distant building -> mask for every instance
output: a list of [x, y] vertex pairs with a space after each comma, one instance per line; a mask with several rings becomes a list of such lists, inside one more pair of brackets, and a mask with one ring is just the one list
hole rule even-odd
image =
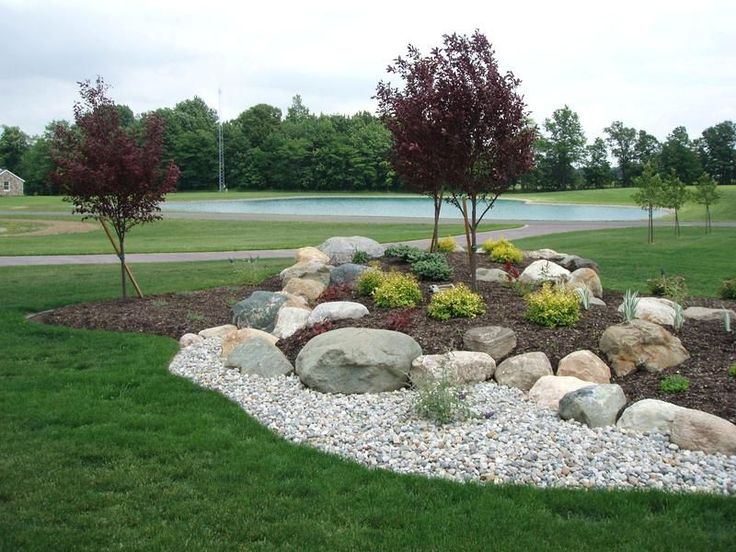
[[7, 169], [0, 169], [0, 196], [22, 196], [24, 193], [24, 180]]

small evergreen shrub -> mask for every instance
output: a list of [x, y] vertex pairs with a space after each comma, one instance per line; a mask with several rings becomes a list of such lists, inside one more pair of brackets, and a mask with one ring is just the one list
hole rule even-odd
[[454, 287], [440, 291], [433, 295], [428, 309], [428, 313], [430, 317], [440, 320], [447, 320], [451, 318], [474, 318], [485, 313], [485, 305], [482, 297], [478, 294], [471, 291], [468, 287], [463, 284], [459, 284]]
[[421, 301], [422, 297], [420, 288], [416, 278], [412, 275], [399, 272], [391, 272], [383, 275], [383, 279], [373, 293], [374, 301], [377, 306], [385, 308], [410, 307], [414, 307]]
[[673, 374], [665, 377], [660, 381], [660, 390], [664, 393], [679, 393], [689, 389], [689, 379], [678, 374]]
[[488, 254], [490, 259], [495, 262], [502, 263], [510, 262], [508, 263], [519, 264], [523, 259], [523, 251], [516, 247], [509, 241], [503, 238], [496, 240], [487, 240], [481, 245], [481, 249]]
[[679, 275], [669, 276], [662, 274], [661, 276], [647, 280], [650, 293], [655, 296], [664, 297], [678, 304], [683, 304], [688, 296], [688, 289], [684, 277]]
[[530, 293], [525, 298], [527, 305], [526, 319], [546, 327], [572, 326], [580, 319], [580, 306], [578, 296], [573, 290], [556, 287], [548, 283], [544, 283], [541, 289]]
[[375, 290], [384, 280], [387, 274], [376, 268], [369, 268], [362, 273], [357, 282], [355, 287], [356, 291], [359, 296], [370, 296]]
[[411, 269], [414, 274], [422, 280], [443, 281], [451, 279], [453, 275], [453, 270], [444, 255], [440, 253], [426, 253], [419, 259], [411, 264]]
[[729, 367], [728, 372], [729, 377], [734, 378], [736, 378], [736, 362]]
[[360, 250], [356, 250], [352, 257], [352, 264], [367, 264], [370, 258], [367, 252]]
[[438, 242], [437, 248], [440, 253], [451, 253], [455, 251], [457, 244], [453, 237], [449, 236], [446, 238], [440, 239]]
[[384, 252], [384, 257], [397, 258], [407, 262], [411, 256], [413, 259], [417, 254], [427, 253], [416, 247], [405, 244], [398, 244], [387, 247]]
[[732, 278], [730, 279], [724, 280], [722, 286], [719, 291], [719, 294], [722, 299], [736, 299], [736, 278]]
[[464, 396], [459, 388], [450, 384], [447, 378], [443, 377], [439, 381], [419, 386], [415, 402], [415, 410], [420, 417], [440, 425], [468, 418], [470, 414], [470, 410], [463, 400]]

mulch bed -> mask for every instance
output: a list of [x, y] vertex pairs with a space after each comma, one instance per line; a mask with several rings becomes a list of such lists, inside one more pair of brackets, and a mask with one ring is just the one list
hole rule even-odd
[[[480, 282], [479, 291], [486, 299], [487, 313], [475, 319], [456, 319], [441, 323], [426, 316], [426, 307], [430, 296], [429, 283], [422, 283], [425, 306], [405, 313], [375, 307], [370, 298], [360, 298], [347, 289], [330, 300], [347, 300], [363, 302], [371, 313], [362, 319], [336, 322], [316, 329], [307, 329], [277, 343], [292, 363], [302, 346], [319, 331], [351, 326], [395, 329], [397, 324], [420, 344], [425, 355], [462, 348], [462, 334], [473, 326], [498, 325], [510, 327], [516, 332], [518, 344], [515, 354], [534, 351], [545, 351], [554, 368], [563, 356], [580, 349], [589, 349], [603, 358], [598, 348], [599, 339], [607, 327], [621, 322], [621, 315], [616, 311], [623, 294], [615, 292], [604, 292], [605, 307], [593, 307], [588, 311], [582, 311], [581, 319], [574, 327], [551, 329], [541, 327], [525, 319], [525, 303], [513, 287]], [[138, 300], [117, 300], [73, 305], [38, 315], [33, 319], [41, 322], [78, 328], [147, 333], [178, 338], [183, 334], [230, 322], [232, 304], [246, 297], [256, 289], [279, 291], [282, 285], [276, 276], [256, 286], [227, 287], [187, 293], [158, 295]], [[728, 377], [727, 368], [736, 362], [736, 330], [726, 334], [720, 321], [703, 322], [688, 320], [677, 335], [691, 355], [690, 359], [678, 367], [659, 374], [638, 372], [614, 381], [623, 387], [630, 402], [645, 398], [654, 398], [712, 413], [736, 423], [736, 378]], [[659, 390], [660, 379], [669, 373], [678, 373], [690, 379], [690, 389], [669, 395]], [[455, 270], [455, 281], [469, 281], [467, 261], [463, 254], [451, 254], [449, 259]], [[736, 302], [707, 298], [691, 298], [689, 305], [736, 309]], [[478, 256], [478, 266], [503, 268]], [[385, 268], [409, 268], [397, 262], [384, 262]]]

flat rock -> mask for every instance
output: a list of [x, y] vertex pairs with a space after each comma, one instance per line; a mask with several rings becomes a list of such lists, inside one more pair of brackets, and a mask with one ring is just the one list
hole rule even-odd
[[298, 331], [306, 327], [308, 319], [311, 313], [311, 310], [300, 308], [284, 306], [279, 310], [275, 327], [271, 334], [279, 338], [288, 338]]
[[342, 285], [346, 284], [351, 285], [357, 280], [368, 267], [368, 266], [351, 263], [346, 263], [338, 266], [331, 271], [330, 278], [330, 285]]
[[258, 290], [254, 292], [247, 298], [237, 303], [232, 307], [233, 315], [233, 322], [238, 328], [250, 327], [262, 330], [268, 333], [272, 332], [275, 326], [277, 314], [280, 308], [286, 303], [288, 299], [286, 295], [271, 292]]
[[536, 260], [526, 267], [519, 277], [519, 281], [526, 284], [535, 285], [539, 285], [547, 281], [559, 283], [566, 282], [570, 276], [571, 272], [556, 263], [546, 260]]
[[378, 258], [383, 256], [385, 248], [380, 244], [372, 239], [360, 236], [354, 236], [350, 237], [330, 237], [317, 248], [330, 258], [332, 264], [338, 265], [351, 262], [355, 251], [362, 251], [366, 253], [372, 258]]
[[408, 377], [412, 361], [422, 353], [421, 348], [414, 339], [403, 333], [386, 330], [359, 328], [343, 328], [323, 333], [310, 340], [302, 349], [296, 359], [296, 372], [303, 384], [313, 389], [327, 393], [373, 393], [396, 390], [408, 384]]
[[685, 319], [704, 321], [717, 321], [722, 322], [727, 314], [729, 316], [732, 324], [736, 323], [736, 312], [730, 309], [718, 309], [694, 306], [686, 308], [683, 312]]
[[311, 313], [307, 321], [307, 326], [310, 327], [318, 323], [322, 323], [328, 321], [334, 321], [346, 319], [358, 319], [369, 314], [367, 307], [360, 303], [345, 301], [335, 301], [322, 303], [316, 306]]
[[567, 255], [564, 253], [559, 253], [554, 250], [547, 248], [535, 250], [530, 250], [524, 251], [524, 255], [528, 258], [534, 260], [546, 260], [555, 261], [560, 260]]
[[517, 344], [516, 334], [512, 329], [500, 326], [482, 326], [471, 328], [466, 331], [463, 337], [463, 345], [466, 350], [487, 353], [497, 362], [503, 359], [514, 350]]
[[528, 392], [533, 386], [537, 380], [546, 375], [553, 375], [552, 368], [549, 360], [545, 353], [541, 352], [529, 352], [508, 358], [498, 365], [494, 377], [499, 384], [521, 389]]
[[603, 294], [603, 288], [598, 274], [593, 270], [589, 268], [580, 268], [571, 273], [566, 286], [573, 288], [587, 288], [593, 296], [600, 298]]
[[679, 365], [689, 358], [689, 354], [679, 339], [657, 324], [643, 320], [636, 319], [631, 322], [612, 326], [605, 330], [599, 342], [599, 348], [606, 356], [616, 376], [621, 377], [641, 368], [649, 372], [659, 372], [665, 369]]
[[607, 364], [591, 351], [587, 350], [579, 350], [571, 353], [562, 358], [558, 363], [557, 376], [571, 376], [589, 382], [602, 384], [606, 384], [610, 382], [611, 372]]
[[284, 269], [280, 273], [280, 277], [283, 285], [286, 285], [292, 279], [296, 278], [316, 281], [320, 283], [326, 288], [330, 282], [330, 274], [331, 266], [319, 261], [311, 260], [312, 261], [301, 262]]
[[296, 250], [295, 257], [296, 264], [312, 261], [316, 261], [323, 264], [329, 264], [330, 258], [315, 247], [308, 246], [310, 247], [303, 247]]
[[451, 385], [459, 385], [486, 381], [492, 377], [496, 368], [496, 363], [490, 355], [481, 352], [461, 351], [453, 351], [440, 355], [422, 355], [413, 360], [409, 376], [412, 383], [418, 387], [446, 379]]
[[278, 338], [261, 330], [253, 328], [242, 328], [244, 329], [234, 330], [227, 334], [223, 339], [221, 357], [226, 359], [237, 346], [255, 338], [262, 339], [274, 345], [278, 342]]
[[504, 270], [495, 268], [478, 268], [476, 271], [476, 280], [486, 282], [507, 284], [515, 280], [514, 278]]
[[[656, 324], [673, 326], [675, 319], [675, 304], [673, 301], [659, 297], [640, 297], [637, 306], [635, 313], [635, 317], [641, 320], [645, 320]], [[618, 312], [623, 312], [623, 302], [618, 308]]]
[[198, 335], [205, 339], [216, 337], [222, 338], [229, 333], [237, 329], [236, 325], [230, 324], [222, 325], [201, 330]]
[[250, 340], [235, 347], [224, 362], [225, 367], [238, 369], [242, 374], [256, 375], [264, 377], [276, 377], [290, 373], [294, 370], [286, 356], [274, 345], [259, 337]]
[[558, 413], [563, 420], [573, 419], [592, 428], [596, 427], [611, 426], [616, 424], [617, 415], [626, 404], [627, 400], [622, 388], [615, 384], [598, 384], [584, 387], [566, 394], [559, 401]]
[[562, 376], [546, 375], [538, 379], [529, 391], [529, 398], [539, 406], [557, 411], [560, 399], [568, 393], [575, 390], [591, 385], [591, 383], [571, 376]]
[[179, 342], [180, 348], [185, 348], [194, 345], [202, 343], [205, 339], [203, 337], [197, 334], [189, 333], [185, 333], [180, 337]]
[[326, 285], [320, 281], [311, 279], [297, 278], [290, 278], [286, 284], [283, 291], [289, 294], [301, 297], [311, 303], [315, 302], [324, 291], [326, 289]]

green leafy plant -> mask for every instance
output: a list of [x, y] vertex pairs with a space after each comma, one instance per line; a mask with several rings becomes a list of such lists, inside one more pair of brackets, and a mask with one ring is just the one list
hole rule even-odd
[[422, 297], [420, 288], [416, 278], [412, 275], [399, 272], [391, 272], [385, 274], [380, 284], [375, 289], [373, 293], [374, 300], [376, 305], [383, 308], [412, 307], [416, 306], [421, 301]]
[[689, 379], [679, 374], [673, 374], [664, 377], [660, 382], [660, 390], [664, 393], [679, 393], [689, 389]]
[[413, 259], [422, 254], [426, 253], [426, 252], [416, 247], [405, 244], [398, 244], [387, 247], [384, 252], [384, 257], [397, 258], [406, 261], [410, 261], [410, 258]]
[[541, 289], [530, 293], [525, 298], [527, 305], [526, 318], [545, 327], [572, 326], [580, 319], [580, 307], [578, 295], [572, 290], [554, 286], [549, 283], [544, 283]]
[[444, 255], [440, 253], [434, 253], [432, 254], [426, 254], [416, 261], [412, 263], [411, 268], [412, 272], [418, 277], [423, 280], [442, 281], [446, 281], [451, 279], [453, 275], [453, 270]]
[[368, 253], [362, 250], [355, 250], [351, 259], [352, 263], [357, 264], [367, 264], [370, 259]]
[[628, 323], [635, 319], [639, 302], [638, 291], [627, 290], [626, 291], [623, 297], [622, 308], [622, 314], [624, 321]]
[[728, 369], [728, 373], [729, 377], [736, 378], [736, 363], [733, 363]]
[[437, 244], [437, 248], [438, 252], [443, 253], [450, 253], [454, 252], [457, 246], [456, 242], [454, 238], [450, 236], [439, 240]]
[[424, 384], [418, 387], [415, 402], [415, 410], [418, 416], [440, 425], [465, 419], [470, 416], [470, 410], [464, 401], [464, 396], [461, 390], [450, 383], [446, 375], [437, 381]]
[[723, 299], [736, 299], [736, 278], [732, 278], [724, 280], [722, 286], [719, 291], [719, 296]]
[[647, 280], [648, 287], [651, 294], [660, 297], [664, 297], [676, 303], [684, 304], [688, 296], [688, 288], [684, 277], [679, 275], [667, 276], [662, 272], [661, 276]]
[[463, 284], [458, 284], [455, 287], [437, 292], [433, 295], [428, 308], [428, 313], [430, 317], [440, 320], [447, 320], [451, 318], [474, 318], [485, 313], [485, 305], [482, 297], [478, 294], [471, 291], [468, 287]]
[[369, 268], [363, 272], [357, 281], [355, 289], [359, 296], [370, 296], [375, 290], [384, 280], [386, 276], [386, 273], [379, 269], [375, 268]]

